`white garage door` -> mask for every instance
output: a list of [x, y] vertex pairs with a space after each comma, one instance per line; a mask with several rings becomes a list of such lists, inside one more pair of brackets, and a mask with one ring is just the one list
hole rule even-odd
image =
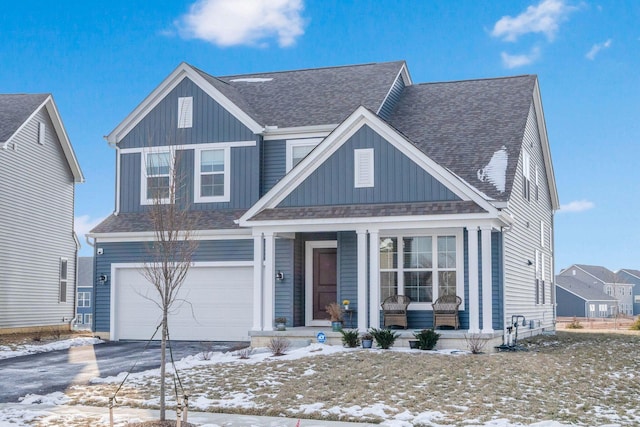
[[[251, 267], [201, 267], [195, 266], [190, 269], [169, 316], [169, 331], [171, 340], [184, 340], [229, 341], [248, 340], [248, 333], [252, 324], [252, 283], [253, 279]], [[157, 292], [137, 268], [116, 268], [114, 276], [114, 330], [112, 339], [149, 340], [161, 321], [161, 309], [153, 302], [158, 300]], [[160, 339], [160, 329], [154, 339]]]

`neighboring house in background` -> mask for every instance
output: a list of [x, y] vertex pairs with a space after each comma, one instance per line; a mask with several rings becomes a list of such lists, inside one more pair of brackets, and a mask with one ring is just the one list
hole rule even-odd
[[600, 284], [588, 283], [583, 282], [571, 276], [566, 276], [558, 275], [555, 282], [556, 286], [557, 304], [556, 315], [564, 317], [605, 318], [610, 317], [617, 312], [617, 299], [604, 293]]
[[92, 329], [93, 317], [93, 283], [94, 257], [78, 257], [78, 274], [76, 312], [76, 327], [79, 329]]
[[446, 346], [449, 338], [461, 340], [465, 333], [478, 333], [492, 344], [499, 344], [514, 315], [525, 316], [532, 327], [526, 333], [535, 334], [555, 328], [553, 272], [553, 216], [559, 205], [537, 78], [533, 75], [414, 85], [404, 61], [223, 77], [215, 77], [183, 62], [106, 137], [116, 152], [116, 211], [88, 234], [95, 240], [96, 273], [108, 278], [95, 286], [95, 333], [111, 339], [150, 339], [160, 320], [158, 308], [144, 298], [154, 293], [139, 271], [154, 233], [148, 215], [153, 192], [169, 189], [173, 166], [184, 180], [175, 199], [189, 208], [200, 245], [179, 297], [190, 302], [174, 310], [170, 322], [172, 339], [201, 340], [252, 340], [256, 344], [272, 336], [274, 317], [286, 317], [289, 330], [314, 333], [330, 324], [324, 309], [329, 302], [349, 299], [353, 322], [361, 331], [381, 324], [380, 302], [389, 295], [404, 294], [413, 298], [408, 310], [409, 330], [433, 326], [431, 303], [444, 293], [461, 296], [459, 315], [462, 331], [444, 331], [439, 345]]
[[14, 332], [34, 330], [38, 328], [68, 326], [75, 315], [76, 256], [80, 245], [74, 233], [74, 184], [85, 181], [52, 97], [48, 94], [0, 94], [0, 228], [0, 332]]
[[621, 278], [628, 283], [634, 284], [633, 289], [633, 315], [640, 315], [640, 270], [630, 269], [622, 269], [617, 272], [617, 276]]
[[[626, 281], [625, 278], [604, 267], [599, 266], [575, 264], [561, 271], [559, 276], [570, 277], [589, 285], [598, 285], [606, 295], [614, 297], [618, 302], [617, 309], [619, 314], [629, 315], [633, 315], [633, 284]], [[617, 313], [611, 313], [612, 316]]]

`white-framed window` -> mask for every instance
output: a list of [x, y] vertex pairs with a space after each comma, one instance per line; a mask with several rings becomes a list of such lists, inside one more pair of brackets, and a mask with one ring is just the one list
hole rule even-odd
[[530, 184], [531, 178], [530, 156], [527, 151], [523, 150], [523, 196], [526, 200], [530, 201], [531, 191], [531, 182]]
[[193, 97], [178, 97], [178, 128], [191, 128], [193, 120]]
[[463, 296], [463, 257], [462, 237], [460, 233], [454, 232], [450, 234], [423, 235], [385, 236], [380, 238], [380, 295], [381, 301], [392, 294], [408, 295], [412, 299], [411, 309], [431, 309], [429, 304], [442, 295], [449, 294]]
[[542, 277], [541, 274], [542, 269], [541, 260], [541, 255], [540, 251], [536, 249], [534, 254], [535, 260], [535, 304], [540, 304], [541, 298]]
[[595, 304], [589, 304], [589, 309], [590, 317], [596, 316], [595, 315], [596, 311], [596, 307]]
[[163, 151], [155, 150], [153, 151], [143, 151], [141, 158], [142, 162], [141, 193], [141, 204], [145, 205], [154, 204], [154, 202], [165, 203], [169, 203], [171, 199], [172, 171], [173, 167], [173, 155], [169, 150]]
[[92, 314], [88, 313], [84, 314], [84, 324], [89, 325], [93, 324], [92, 323]]
[[90, 307], [91, 292], [78, 292], [77, 297], [77, 307]]
[[65, 258], [60, 258], [59, 267], [59, 303], [66, 303], [67, 299], [68, 270], [68, 260]]
[[540, 244], [543, 249], [545, 246], [545, 226], [544, 221], [541, 220], [540, 223]]
[[194, 188], [195, 192], [194, 199], [195, 203], [214, 202], [228, 202], [230, 199], [230, 147], [223, 148], [203, 148], [195, 150], [195, 183]]
[[607, 304], [599, 304], [599, 308], [600, 316], [604, 317], [605, 316], [608, 314], [608, 309]]
[[286, 140], [286, 171], [287, 173], [299, 163], [322, 141], [322, 138], [310, 138], [306, 139]]
[[46, 125], [44, 122], [40, 122], [39, 125], [38, 139], [38, 143], [41, 145], [43, 145], [45, 144], [46, 132]]
[[354, 149], [354, 187], [359, 188], [374, 187], [374, 148], [368, 148], [366, 149]]

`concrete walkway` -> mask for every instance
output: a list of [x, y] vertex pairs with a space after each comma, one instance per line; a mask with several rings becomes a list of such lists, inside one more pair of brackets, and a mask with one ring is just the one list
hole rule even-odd
[[[300, 420], [299, 427], [379, 427], [379, 424], [312, 420], [308, 419], [289, 418], [213, 413], [188, 411], [188, 422], [211, 427], [217, 426], [252, 427], [295, 427]], [[88, 416], [97, 416], [104, 420], [103, 426], [109, 426], [109, 410], [103, 407], [37, 404], [31, 405], [15, 403], [1, 403], [0, 412], [29, 411], [65, 418]], [[159, 411], [124, 407], [114, 407], [114, 425], [124, 426], [128, 420], [138, 422], [159, 419]], [[167, 418], [175, 420], [176, 412], [167, 410]]]

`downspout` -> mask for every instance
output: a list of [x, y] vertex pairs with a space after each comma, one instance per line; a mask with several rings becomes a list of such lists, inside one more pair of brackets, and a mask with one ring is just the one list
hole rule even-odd
[[78, 272], [79, 260], [78, 254], [81, 247], [79, 240], [75, 231], [73, 231], [73, 235], [74, 241], [76, 245], [75, 255], [74, 278], [74, 291], [73, 312], [73, 316], [69, 323], [70, 331], [73, 331], [77, 322], [77, 303], [78, 281], [79, 276]]

